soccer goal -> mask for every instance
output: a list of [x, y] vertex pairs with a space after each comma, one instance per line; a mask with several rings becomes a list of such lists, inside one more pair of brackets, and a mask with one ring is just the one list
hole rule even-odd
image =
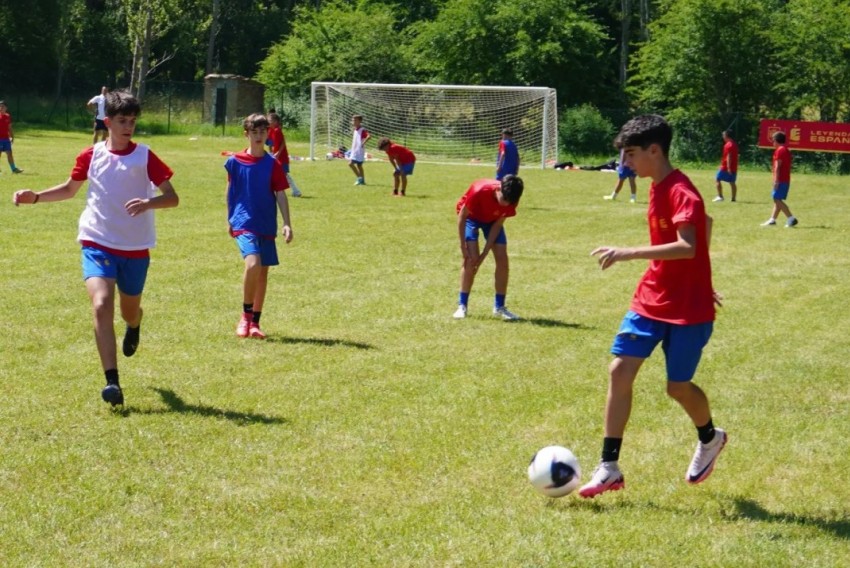
[[502, 128], [511, 128], [524, 166], [538, 165], [542, 168], [557, 160], [557, 102], [555, 89], [544, 87], [521, 87], [314, 82], [311, 86], [311, 159], [350, 145], [352, 135], [351, 116], [363, 115], [363, 124], [373, 137], [367, 145], [367, 152], [379, 158], [377, 139], [386, 137], [411, 149], [419, 160], [440, 161], [495, 163]]

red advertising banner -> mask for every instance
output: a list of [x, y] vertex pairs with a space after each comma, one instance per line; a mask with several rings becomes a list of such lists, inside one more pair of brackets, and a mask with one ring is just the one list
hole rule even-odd
[[786, 133], [786, 143], [789, 149], [797, 151], [813, 151], [843, 153], [850, 153], [850, 123], [836, 123], [766, 119], [762, 119], [760, 123], [759, 141], [758, 146], [762, 148], [773, 148], [771, 136], [775, 133], [780, 131]]

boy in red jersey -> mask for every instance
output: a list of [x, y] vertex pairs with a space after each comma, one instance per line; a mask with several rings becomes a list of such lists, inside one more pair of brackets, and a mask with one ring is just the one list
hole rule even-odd
[[618, 465], [621, 444], [631, 409], [633, 384], [643, 363], [660, 342], [666, 358], [667, 394], [681, 405], [696, 427], [699, 440], [696, 451], [685, 477], [691, 485], [704, 481], [712, 472], [717, 458], [727, 441], [726, 433], [713, 425], [707, 396], [691, 381], [712, 331], [717, 297], [713, 292], [709, 254], [711, 218], [706, 215], [702, 197], [686, 175], [671, 166], [668, 155], [673, 133], [669, 125], [661, 116], [647, 115], [634, 118], [625, 124], [614, 143], [625, 150], [625, 162], [639, 177], [651, 177], [648, 210], [650, 246], [630, 248], [603, 246], [592, 251], [603, 270], [618, 262], [638, 259], [650, 261], [649, 266], [639, 283], [611, 350], [615, 357], [609, 367], [609, 383], [605, 414], [605, 433], [601, 460], [590, 481], [579, 490], [580, 497], [589, 498], [607, 491], [619, 490], [626, 486]]
[[783, 213], [787, 216], [786, 228], [795, 227], [798, 223], [797, 218], [793, 215], [784, 200], [787, 198], [790, 187], [790, 183], [792, 159], [790, 151], [786, 145], [786, 135], [782, 132], [777, 132], [772, 136], [773, 144], [775, 149], [772, 160], [773, 180], [773, 187], [772, 196], [774, 203], [771, 216], [762, 226], [774, 226], [779, 213]]
[[724, 141], [720, 166], [716, 176], [716, 187], [717, 195], [712, 201], [721, 203], [724, 199], [722, 188], [722, 182], [726, 182], [730, 184], [732, 202], [736, 202], [737, 188], [736, 184], [738, 161], [738, 146], [733, 138], [733, 134], [731, 130], [727, 130], [722, 133], [722, 137]]
[[[496, 265], [495, 272], [495, 297], [493, 314], [505, 320], [516, 320], [520, 318], [508, 310], [505, 303], [509, 272], [506, 235], [503, 226], [506, 219], [515, 215], [517, 206], [524, 189], [522, 178], [507, 174], [501, 181], [485, 179], [474, 181], [467, 191], [459, 200], [456, 205], [458, 220], [457, 224], [463, 261], [460, 276], [459, 305], [453, 316], [456, 320], [465, 318], [467, 314], [468, 298], [478, 269], [492, 248]], [[486, 242], [484, 249], [480, 253], [478, 240], [479, 230], [483, 232]]]
[[412, 175], [414, 168], [416, 159], [414, 153], [406, 147], [394, 143], [389, 139], [385, 137], [379, 140], [378, 149], [386, 152], [389, 160], [394, 169], [394, 178], [393, 195], [398, 197], [400, 185], [400, 195], [405, 197], [407, 185], [407, 176]]
[[228, 174], [227, 203], [229, 230], [239, 249], [244, 262], [242, 315], [236, 329], [236, 336], [243, 338], [265, 339], [266, 335], [260, 328], [259, 324], [267, 289], [269, 267], [279, 264], [275, 240], [277, 232], [277, 206], [283, 218], [282, 236], [287, 244], [293, 239], [288, 203], [285, 192], [289, 187], [283, 170], [278, 161], [265, 151], [265, 145], [269, 132], [269, 122], [263, 114], [252, 114], [243, 121], [244, 133], [250, 143], [248, 149], [230, 156], [224, 166]]
[[273, 157], [281, 164], [291, 191], [292, 197], [301, 197], [302, 195], [290, 174], [290, 159], [284, 135], [282, 129], [279, 115], [272, 111], [269, 112], [268, 119], [270, 124], [269, 131], [270, 150]]
[[[119, 382], [114, 319], [115, 290], [117, 285], [121, 315], [127, 325], [122, 347], [125, 357], [133, 356], [138, 346], [142, 316], [141, 300], [150, 260], [149, 249], [155, 246], [154, 209], [177, 207], [179, 199], [170, 181], [173, 173], [146, 145], [132, 142], [137, 118], [141, 111], [139, 102], [129, 92], [115, 91], [106, 95], [106, 125], [110, 134], [107, 140], [91, 146], [79, 154], [70, 177], [62, 184], [37, 193], [25, 188], [14, 194], [14, 205], [60, 201], [72, 198], [88, 178], [89, 183], [86, 208], [80, 217], [78, 239], [82, 246], [83, 276], [93, 309], [96, 342], [107, 384], [101, 393], [103, 400], [114, 406], [125, 402]], [[154, 188], [158, 188], [161, 194], [155, 195]]]
[[16, 167], [14, 160], [12, 149], [12, 144], [14, 137], [12, 125], [12, 117], [7, 111], [6, 105], [4, 101], [0, 101], [0, 154], [6, 153], [10, 168], [13, 173], [22, 173], [23, 170]]

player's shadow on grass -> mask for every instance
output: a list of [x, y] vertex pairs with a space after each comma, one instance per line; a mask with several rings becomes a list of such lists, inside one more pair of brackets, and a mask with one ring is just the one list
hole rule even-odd
[[543, 318], [524, 318], [508, 323], [529, 324], [542, 327], [560, 328], [581, 329], [586, 330], [590, 328], [582, 324], [576, 323], [565, 322], [558, 320]]
[[286, 344], [304, 344], [328, 347], [347, 347], [364, 350], [370, 350], [375, 347], [367, 343], [358, 342], [339, 339], [323, 338], [310, 338], [275, 336], [269, 335], [265, 341], [267, 342]]
[[826, 520], [809, 516], [797, 515], [786, 513], [776, 513], [769, 511], [752, 499], [736, 498], [733, 501], [736, 516], [755, 521], [764, 521], [789, 525], [794, 524], [806, 527], [814, 527], [824, 531], [830, 532], [841, 538], [850, 539], [850, 520]]
[[168, 408], [139, 411], [133, 411], [142, 414], [160, 414], [171, 413], [190, 414], [207, 417], [226, 419], [241, 425], [258, 424], [283, 424], [288, 421], [279, 417], [256, 413], [249, 413], [225, 410], [211, 406], [187, 403], [171, 389], [151, 388], [159, 394]]

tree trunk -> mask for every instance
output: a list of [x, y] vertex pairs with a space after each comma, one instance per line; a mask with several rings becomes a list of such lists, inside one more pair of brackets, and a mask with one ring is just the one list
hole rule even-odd
[[622, 17], [621, 24], [621, 35], [619, 77], [621, 88], [625, 90], [627, 78], [629, 52], [630, 32], [630, 28], [632, 16], [632, 0], [621, 0], [621, 13]]
[[144, 38], [141, 50], [141, 59], [139, 67], [139, 82], [136, 96], [140, 103], [143, 99], [145, 94], [145, 85], [150, 66], [150, 58], [152, 39], [153, 13], [149, 3], [146, 10], [145, 19]]
[[220, 0], [213, 0], [212, 13], [212, 17], [210, 27], [210, 31], [207, 50], [207, 54], [205, 70], [205, 75], [209, 75], [215, 70], [214, 63], [214, 59], [216, 38], [219, 30], [220, 4]]

